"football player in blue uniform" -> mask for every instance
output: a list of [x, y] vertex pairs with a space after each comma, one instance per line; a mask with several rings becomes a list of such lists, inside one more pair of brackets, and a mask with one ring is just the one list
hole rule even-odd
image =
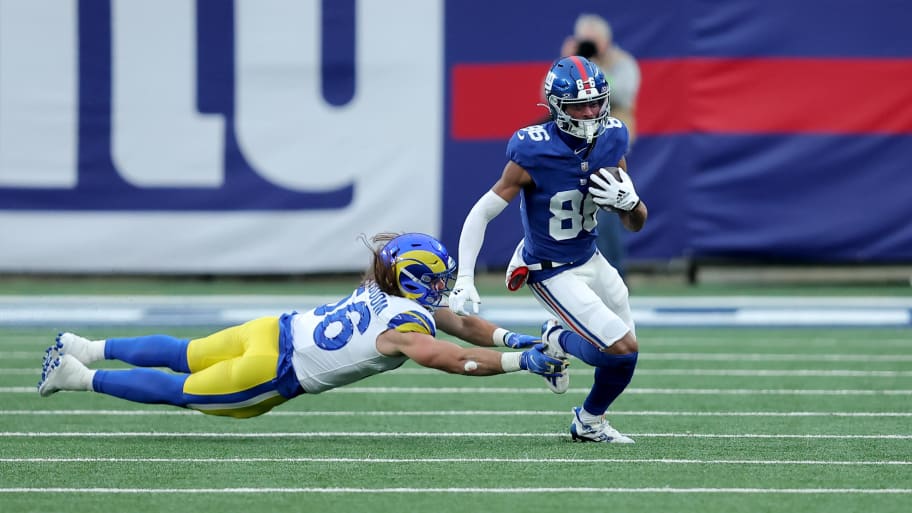
[[[450, 289], [456, 264], [442, 244], [428, 235], [411, 233], [399, 235], [383, 234], [373, 237], [373, 263], [357, 291], [339, 301], [304, 312], [257, 319], [201, 338], [190, 340], [158, 335], [92, 341], [71, 333], [60, 334], [55, 345], [47, 349], [38, 390], [43, 398], [61, 390], [92, 391], [142, 403], [170, 404], [211, 414], [239, 418], [258, 416], [301, 394], [315, 394], [397, 368], [410, 358], [423, 366], [453, 373], [481, 376], [524, 370], [546, 376], [559, 376], [567, 362], [544, 354], [539, 337], [513, 333], [479, 318], [457, 316], [447, 308], [437, 308]], [[523, 352], [468, 348], [436, 339], [437, 328], [479, 346], [531, 347]], [[126, 370], [92, 370], [87, 366], [104, 359], [116, 359], [139, 367]], [[168, 367], [171, 372], [143, 367]]]
[[[611, 403], [622, 393], [632, 378], [639, 350], [625, 282], [596, 249], [596, 213], [599, 207], [617, 213], [628, 230], [639, 231], [647, 219], [647, 206], [640, 200], [627, 172], [628, 130], [622, 122], [609, 116], [609, 86], [602, 71], [583, 57], [573, 56], [555, 61], [546, 76], [544, 90], [551, 121], [520, 129], [512, 136], [507, 147], [507, 163], [497, 183], [477, 201], [465, 219], [459, 243], [459, 272], [448, 304], [455, 313], [467, 315], [466, 305], [473, 302], [473, 313], [479, 312], [480, 298], [474, 284], [474, 269], [488, 223], [519, 195], [524, 237], [517, 247], [507, 273], [507, 287], [513, 291], [526, 284], [543, 307], [558, 319], [545, 322], [542, 338], [548, 346], [546, 353], [558, 357], [570, 353], [595, 368], [593, 385], [582, 406], [574, 408], [570, 430], [573, 440], [618, 443], [634, 442], [611, 427], [604, 416]], [[546, 378], [552, 391], [562, 394], [569, 387], [569, 374]]]

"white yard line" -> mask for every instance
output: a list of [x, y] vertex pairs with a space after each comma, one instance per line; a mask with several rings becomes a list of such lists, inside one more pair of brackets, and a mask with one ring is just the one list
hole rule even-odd
[[838, 369], [830, 370], [797, 369], [789, 370], [760, 369], [638, 369], [635, 374], [650, 376], [707, 376], [730, 377], [865, 377], [886, 377], [891, 378], [912, 376], [912, 371], [876, 371], [842, 370]]
[[0, 493], [43, 493], [48, 494], [67, 493], [108, 494], [273, 494], [377, 494], [383, 493], [406, 494], [525, 494], [548, 493], [629, 493], [652, 494], [899, 494], [912, 494], [912, 488], [885, 488], [881, 489], [853, 488], [682, 488], [660, 487], [627, 488], [613, 487], [555, 487], [509, 488], [484, 487], [474, 488], [369, 488], [347, 487], [307, 488], [100, 488], [26, 488], [0, 488]]
[[686, 330], [674, 330], [673, 334], [650, 331], [640, 337], [641, 346], [651, 347], [655, 345], [670, 346], [730, 347], [734, 346], [741, 347], [763, 348], [784, 346], [789, 348], [830, 347], [842, 347], [863, 346], [868, 348], [873, 347], [898, 347], [909, 348], [912, 344], [912, 337], [890, 337], [856, 338], [851, 339], [827, 337], [809, 338], [802, 336], [803, 331], [799, 330], [786, 333], [780, 331], [768, 335], [762, 340], [745, 341], [734, 338], [708, 338], [704, 336], [695, 336]]
[[420, 458], [350, 458], [328, 457], [289, 457], [283, 458], [271, 457], [219, 458], [158, 458], [73, 457], [68, 458], [0, 458], [0, 462], [7, 463], [375, 463], [379, 464], [388, 463], [399, 464], [420, 463], [552, 463], [591, 464], [639, 464], [648, 463], [686, 465], [798, 465], [873, 466], [912, 465], [912, 461], [837, 461], [815, 460], [739, 460], [717, 459], [680, 459], [658, 458], [637, 459], [611, 458]]
[[[265, 416], [286, 417], [401, 417], [477, 416], [567, 416], [569, 411], [559, 410], [459, 410], [425, 411], [291, 411], [283, 410], [267, 412]], [[748, 417], [912, 417], [912, 412], [816, 412], [802, 411], [796, 412], [754, 411], [738, 412], [734, 411], [722, 412], [688, 411], [621, 411], [611, 410], [609, 416], [643, 416]], [[162, 409], [160, 410], [0, 410], [0, 416], [193, 416], [204, 415], [200, 412], [184, 410]]]
[[[831, 369], [833, 370], [803, 369], [779, 370], [775, 369], [636, 369], [636, 376], [707, 376], [730, 377], [857, 377], [861, 378], [878, 377], [890, 378], [901, 377], [912, 377], [912, 371]], [[441, 371], [427, 368], [406, 368], [387, 372], [387, 376], [401, 375], [406, 376], [416, 375], [421, 376], [442, 376]], [[0, 375], [41, 375], [41, 369], [37, 367], [31, 368], [0, 368]], [[569, 371], [571, 375], [592, 375], [592, 368], [574, 369]], [[506, 375], [513, 377], [524, 376], [521, 372]]]
[[[332, 438], [336, 437], [347, 438], [512, 438], [567, 437], [566, 432], [522, 433], [498, 432], [344, 432], [340, 431], [326, 432], [266, 432], [246, 433], [224, 432], [163, 432], [0, 432], [0, 438], [231, 438]], [[853, 435], [831, 434], [766, 434], [752, 433], [730, 434], [694, 433], [627, 433], [631, 437], [654, 438], [685, 438], [760, 439], [828, 439], [907, 440], [912, 439], [912, 434], [857, 434]]]
[[[866, 349], [884, 347], [912, 348], [912, 335], [905, 338], [888, 337], [884, 338], [862, 339], [813, 338], [809, 339], [777, 333], [768, 336], [772, 338], [749, 340], [707, 338], [688, 335], [689, 330], [677, 330], [674, 335], [661, 335], [651, 332], [640, 337], [641, 347], [645, 347], [644, 354], [657, 346], [669, 349], [695, 347], [728, 347], [749, 348], [754, 350], [766, 348], [783, 348], [787, 349], [802, 348], [839, 348], [843, 350], [860, 346]], [[43, 353], [44, 349], [53, 342], [53, 336], [37, 337], [10, 336], [0, 340], [0, 348], [11, 351], [22, 351], [32, 347], [34, 352], [28, 354]]]
[[[787, 396], [791, 395], [804, 396], [903, 396], [912, 395], [912, 389], [885, 389], [881, 390], [869, 389], [708, 389], [686, 388], [631, 388], [624, 391], [625, 394], [655, 395], [768, 395]], [[544, 388], [494, 387], [362, 387], [348, 386], [331, 390], [324, 393], [356, 395], [371, 394], [422, 394], [427, 395], [488, 394], [549, 395], [553, 393]], [[36, 393], [36, 387], [0, 387], [0, 394], [7, 393]], [[567, 392], [571, 394], [588, 394], [590, 388], [571, 388]]]
[[[702, 352], [647, 352], [643, 351], [639, 358], [644, 361], [734, 361], [755, 362], [759, 361], [778, 362], [862, 362], [866, 363], [879, 362], [912, 362], [912, 353], [875, 355], [850, 353], [840, 354], [775, 353], [724, 353]], [[0, 360], [14, 360], [31, 359], [40, 362], [44, 354], [44, 349], [33, 351], [0, 351]]]
[[[863, 389], [715, 389], [681, 388], [639, 388], [635, 387], [625, 390], [624, 394], [663, 395], [806, 395], [843, 396], [912, 395], [912, 390], [904, 389], [871, 390]], [[364, 394], [383, 393], [406, 394], [518, 394], [545, 395], [552, 394], [549, 390], [542, 388], [482, 387], [354, 387], [350, 386], [333, 389], [330, 393], [341, 394]], [[590, 388], [570, 388], [567, 393], [588, 394]]]
[[858, 354], [814, 354], [792, 353], [711, 353], [685, 352], [668, 352], [664, 353], [650, 352], [644, 352], [640, 357], [647, 361], [656, 360], [695, 361], [776, 361], [827, 362], [912, 362], [912, 354], [907, 353], [901, 354], [886, 354], [880, 355]]
[[[887, 377], [912, 377], [912, 370], [905, 371], [888, 370], [814, 369], [790, 369], [786, 370], [772, 369], [688, 369], [684, 368], [656, 369], [643, 369], [639, 368], [635, 371], [637, 376], [674, 376], [767, 377]], [[439, 376], [441, 372], [435, 369], [410, 367], [397, 369], [385, 375], [422, 375]], [[588, 367], [568, 370], [571, 375], [591, 376], [593, 369]], [[513, 377], [523, 376], [523, 373], [513, 373], [506, 375]], [[37, 370], [33, 374], [40, 374]]]

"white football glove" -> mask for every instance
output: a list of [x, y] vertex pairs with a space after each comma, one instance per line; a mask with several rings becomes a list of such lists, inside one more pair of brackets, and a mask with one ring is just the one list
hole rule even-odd
[[467, 301], [473, 303], [473, 313], [479, 314], [480, 297], [475, 287], [473, 276], [458, 276], [452, 292], [449, 297], [449, 306], [451, 311], [459, 315], [469, 315], [469, 312], [464, 308]]
[[593, 201], [602, 208], [610, 208], [628, 212], [634, 209], [640, 201], [639, 197], [629, 176], [622, 168], [617, 168], [620, 180], [616, 178], [609, 172], [604, 173], [598, 172], [592, 174], [590, 180], [596, 184], [598, 188], [590, 186], [588, 190], [593, 196]]

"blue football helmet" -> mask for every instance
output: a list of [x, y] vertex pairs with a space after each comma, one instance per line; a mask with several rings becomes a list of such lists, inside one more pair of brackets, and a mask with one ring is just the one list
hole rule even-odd
[[[546, 77], [544, 91], [552, 119], [561, 130], [573, 136], [584, 139], [590, 142], [603, 133], [606, 127], [605, 121], [610, 115], [609, 100], [610, 88], [604, 73], [594, 64], [585, 58], [578, 56], [571, 56], [560, 59], [553, 64]], [[599, 102], [599, 115], [593, 119], [579, 119], [571, 117], [565, 110], [566, 106], [572, 104]]]
[[428, 308], [436, 308], [452, 288], [456, 267], [456, 263], [442, 243], [430, 236], [419, 233], [407, 233], [398, 236], [389, 241], [380, 252], [381, 260], [393, 266], [400, 290], [406, 298], [411, 299]]

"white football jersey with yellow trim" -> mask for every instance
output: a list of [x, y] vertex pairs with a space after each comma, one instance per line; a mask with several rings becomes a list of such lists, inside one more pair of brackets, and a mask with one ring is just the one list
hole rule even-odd
[[372, 283], [369, 287], [362, 286], [351, 295], [334, 304], [328, 304], [294, 316], [291, 324], [294, 350], [292, 362], [297, 378], [306, 392], [313, 394], [355, 382], [369, 376], [397, 368], [407, 360], [406, 356], [395, 357], [385, 356], [377, 351], [376, 338], [388, 329], [436, 335], [436, 327], [431, 313], [412, 300], [386, 294]]

